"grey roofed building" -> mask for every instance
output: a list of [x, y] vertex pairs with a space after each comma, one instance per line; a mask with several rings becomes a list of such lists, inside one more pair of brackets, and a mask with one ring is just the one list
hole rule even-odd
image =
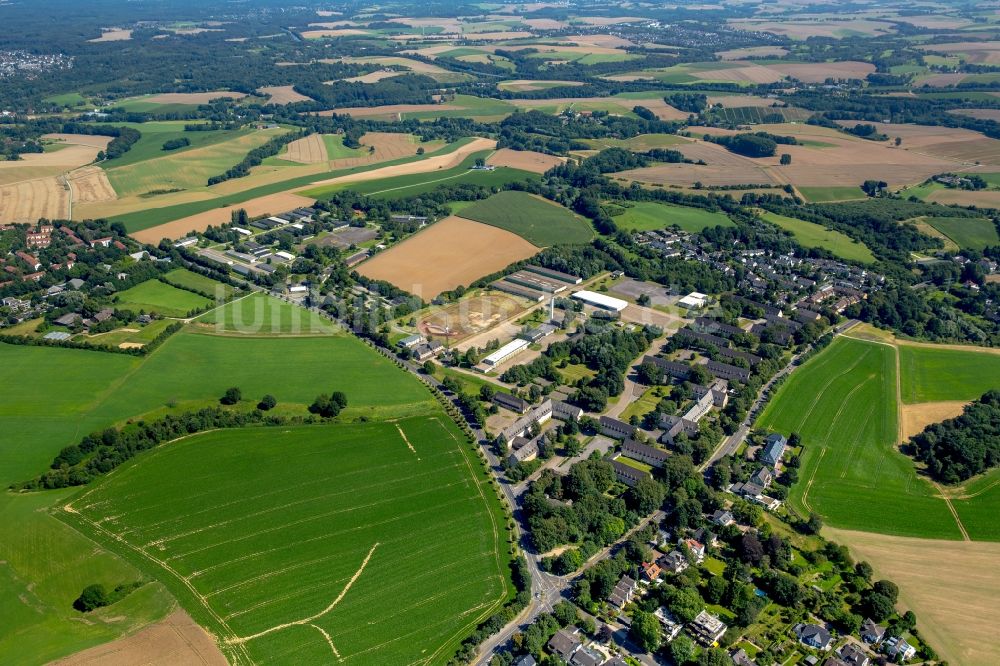
[[751, 353], [735, 349], [723, 348], [718, 348], [718, 352], [720, 356], [731, 359], [742, 359], [748, 362], [751, 367], [754, 367], [760, 363], [763, 359], [761, 357]]
[[514, 661], [514, 666], [537, 666], [537, 662], [532, 655], [528, 654], [523, 656], [515, 662]]
[[573, 654], [582, 646], [581, 642], [576, 636], [576, 627], [568, 627], [558, 631], [549, 641], [547, 645], [548, 650], [563, 660], [568, 663]]
[[866, 651], [860, 646], [853, 642], [849, 642], [841, 647], [838, 651], [839, 656], [847, 666], [867, 666], [870, 660]]
[[423, 336], [418, 334], [414, 334], [405, 337], [397, 342], [397, 346], [405, 348], [410, 348], [415, 346], [419, 344], [423, 341]]
[[74, 278], [69, 280], [67, 284], [70, 288], [74, 290], [78, 290], [85, 285], [85, 281], [78, 278]]
[[735, 518], [731, 512], [720, 509], [713, 513], [711, 517], [712, 521], [717, 525], [721, 526], [725, 526], [735, 523]]
[[627, 457], [646, 463], [655, 467], [661, 466], [669, 457], [669, 452], [656, 448], [627, 437], [622, 446], [622, 453]]
[[60, 341], [68, 339], [72, 336], [70, 333], [61, 331], [51, 331], [43, 336], [43, 339], [54, 340]]
[[813, 624], [797, 624], [793, 630], [799, 641], [805, 645], [821, 650], [828, 649], [833, 639], [829, 631], [824, 627]]
[[625, 422], [606, 416], [601, 416], [599, 422], [603, 434], [618, 439], [623, 439], [633, 437], [637, 428]]
[[882, 642], [886, 631], [886, 628], [878, 624], [869, 618], [866, 618], [862, 624], [860, 634], [863, 640], [870, 644], [877, 645]]
[[750, 478], [750, 482], [765, 489], [768, 488], [773, 479], [773, 475], [771, 471], [768, 467], [762, 467], [755, 471]]
[[664, 569], [676, 574], [682, 572], [687, 569], [690, 564], [684, 554], [677, 550], [674, 550], [658, 559], [658, 564]]
[[696, 318], [692, 327], [699, 332], [720, 335], [727, 338], [737, 334], [746, 333], [743, 329], [730, 325], [718, 320], [702, 316]]
[[716, 616], [702, 610], [695, 619], [688, 626], [689, 630], [694, 634], [698, 641], [707, 646], [711, 645], [720, 639], [726, 632], [728, 627]]
[[499, 406], [519, 414], [523, 414], [530, 408], [530, 403], [524, 399], [502, 391], [499, 391], [494, 394], [492, 401]]
[[689, 365], [681, 362], [671, 361], [654, 356], [645, 355], [643, 358], [642, 364], [651, 364], [656, 366], [664, 371], [664, 373], [675, 379], [686, 380], [690, 374], [691, 370]]
[[507, 458], [507, 463], [512, 466], [522, 462], [530, 461], [537, 457], [539, 450], [537, 439], [528, 441], [521, 446], [513, 449]]
[[584, 412], [581, 408], [559, 400], [552, 400], [552, 412], [554, 418], [564, 421], [578, 421], [582, 417]]
[[788, 440], [782, 435], [778, 433], [771, 433], [765, 440], [764, 448], [760, 454], [760, 460], [771, 467], [775, 467], [782, 457]]
[[815, 322], [822, 316], [818, 313], [804, 308], [798, 308], [791, 313], [793, 318], [797, 321], [804, 324], [804, 323]]
[[570, 666], [599, 666], [604, 660], [604, 656], [597, 652], [584, 647], [582, 647], [574, 653], [569, 662]]
[[710, 346], [718, 348], [725, 348], [729, 346], [729, 341], [724, 338], [710, 334], [698, 332], [692, 329], [686, 327], [679, 330], [674, 336], [679, 340], [695, 346], [702, 347]]
[[83, 318], [77, 313], [67, 313], [52, 321], [56, 324], [62, 326], [73, 326]]
[[747, 381], [750, 376], [750, 371], [744, 368], [716, 361], [708, 360], [705, 365], [706, 369], [716, 377], [728, 380], [732, 380]]
[[744, 649], [741, 648], [736, 650], [730, 654], [730, 658], [732, 659], [734, 666], [758, 666], [756, 662], [749, 658]]
[[630, 602], [637, 586], [637, 582], [627, 575], [623, 575], [613, 589], [607, 600], [612, 604], [619, 608], [623, 608], [626, 604]]
[[648, 472], [634, 468], [617, 460], [612, 460], [611, 463], [614, 469], [618, 481], [630, 487], [634, 487], [641, 479], [651, 479], [652, 477]]
[[735, 494], [742, 496], [742, 497], [755, 498], [762, 496], [764, 489], [758, 485], [751, 482], [745, 483], [735, 483], [730, 486], [730, 491]]

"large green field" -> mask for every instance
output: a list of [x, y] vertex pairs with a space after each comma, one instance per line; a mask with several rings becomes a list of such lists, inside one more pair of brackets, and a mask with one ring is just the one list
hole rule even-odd
[[654, 202], [639, 202], [632, 205], [623, 213], [614, 218], [617, 225], [622, 229], [642, 231], [667, 228], [675, 225], [688, 232], [699, 232], [707, 228], [717, 226], [731, 227], [735, 226], [728, 216], [721, 212]]
[[[191, 121], [153, 121], [144, 123], [125, 123], [115, 124], [115, 127], [130, 127], [140, 132], [141, 138], [126, 152], [119, 157], [100, 163], [104, 169], [113, 169], [160, 157], [180, 155], [195, 149], [235, 139], [250, 133], [250, 129], [226, 130], [185, 131], [183, 127]], [[161, 148], [167, 140], [184, 138], [191, 142], [189, 146], [166, 152]]]
[[[919, 476], [912, 460], [897, 450], [898, 418], [896, 348], [891, 345], [841, 337], [786, 380], [757, 423], [759, 427], [784, 433], [799, 432], [804, 446], [799, 478], [788, 501], [800, 515], [814, 511], [833, 527], [905, 536], [948, 539], [963, 538], [958, 525], [936, 489], [924, 476]], [[908, 404], [948, 400], [971, 400], [990, 388], [1000, 387], [1000, 356], [981, 352], [899, 346], [900, 395]], [[968, 535], [975, 540], [1000, 540], [995, 518], [1000, 506], [1000, 472], [996, 470], [971, 482], [951, 501]]]
[[866, 263], [873, 263], [876, 259], [867, 246], [838, 231], [827, 229], [821, 225], [768, 212], [764, 212], [761, 216], [764, 220], [792, 233], [798, 243], [807, 248], [823, 248], [844, 259]]
[[981, 250], [989, 246], [1000, 245], [1000, 237], [995, 226], [991, 220], [984, 218], [952, 217], [926, 217], [925, 222], [952, 240], [961, 248]]
[[[317, 393], [343, 389], [350, 403], [341, 418], [377, 420], [441, 414], [439, 407], [423, 386], [355, 338], [345, 335], [283, 337], [272, 335], [242, 336], [203, 334], [193, 325], [172, 337], [151, 355], [142, 357], [72, 349], [0, 345], [0, 482], [4, 486], [29, 479], [45, 471], [59, 449], [79, 441], [82, 435], [134, 418], [152, 418], [213, 405], [229, 386], [240, 386], [248, 409], [267, 392], [278, 399], [278, 412], [303, 414]], [[75, 492], [71, 489], [36, 493], [0, 495], [0, 613], [5, 628], [0, 634], [0, 663], [42, 663], [120, 636], [166, 614], [174, 601], [161, 585], [150, 582], [118, 604], [88, 615], [85, 623], [71, 605], [85, 585], [97, 582], [110, 586], [150, 578], [149, 569], [140, 569], [89, 540], [54, 517], [48, 509]], [[266, 330], [281, 330], [281, 323], [268, 323]], [[444, 618], [422, 616], [428, 625]], [[466, 531], [465, 538], [476, 539], [480, 534]], [[287, 320], [280, 307], [273, 316]], [[354, 627], [363, 641], [364, 628]], [[418, 574], [408, 571], [402, 581]]]
[[899, 345], [901, 371], [903, 378], [901, 393], [903, 402], [908, 404], [954, 400], [974, 400], [990, 389], [1000, 388], [1000, 354], [969, 350], [936, 348], [928, 346]]
[[198, 310], [211, 305], [212, 301], [200, 295], [171, 285], [155, 279], [151, 279], [130, 288], [117, 294], [116, 306], [125, 309], [136, 312], [157, 313], [164, 316], [173, 317], [183, 317], [193, 310]]
[[587, 221], [564, 207], [524, 192], [516, 191], [504, 191], [463, 209], [460, 213], [461, 217], [497, 227], [511, 232], [540, 247], [571, 244], [583, 244], [589, 242], [595, 234]]
[[866, 196], [860, 187], [844, 186], [830, 186], [828, 187], [798, 187], [799, 192], [810, 202], [819, 203], [865, 199]]
[[304, 335], [329, 334], [337, 330], [332, 322], [309, 310], [292, 306], [266, 294], [256, 293], [245, 298], [241, 298], [198, 317], [196, 321], [201, 324], [210, 324], [213, 330], [218, 333], [253, 335], [267, 334]]
[[168, 272], [162, 276], [163, 280], [173, 285], [215, 295], [217, 299], [224, 299], [236, 292], [235, 288], [230, 285], [222, 283], [184, 268], [178, 268]]
[[222, 431], [192, 437], [154, 450], [70, 500], [79, 514], [64, 517], [161, 580], [210, 631], [220, 637], [231, 660], [247, 657], [259, 663], [443, 663], [467, 632], [507, 596], [503, 522], [494, 491], [480, 472], [477, 476], [457, 427], [441, 415], [381, 423]]

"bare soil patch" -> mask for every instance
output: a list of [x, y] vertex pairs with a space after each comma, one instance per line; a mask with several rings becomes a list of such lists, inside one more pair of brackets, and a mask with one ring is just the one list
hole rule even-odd
[[384, 167], [365, 172], [351, 174], [314, 182], [309, 187], [365, 181], [418, 173], [425, 173], [454, 167], [461, 163], [469, 154], [479, 151], [495, 148], [496, 144], [494, 140], [478, 138], [445, 155], [432, 156], [420, 161]]
[[327, 161], [328, 157], [325, 142], [322, 135], [315, 133], [294, 141], [288, 144], [287, 149], [287, 153], [282, 157], [285, 159], [306, 164], [313, 164]]
[[234, 99], [241, 99], [247, 95], [242, 93], [227, 91], [212, 91], [210, 92], [188, 93], [164, 93], [155, 95], [144, 100], [151, 103], [160, 104], [188, 104], [195, 105], [206, 104], [215, 99], [223, 98]]
[[523, 299], [511, 295], [499, 293], [485, 293], [479, 295], [465, 298], [443, 307], [432, 306], [429, 311], [418, 319], [417, 327], [422, 335], [448, 339], [451, 344], [491, 329], [503, 322], [522, 313], [535, 304]]
[[783, 57], [788, 54], [788, 51], [782, 47], [774, 46], [760, 46], [754, 47], [740, 48], [717, 52], [716, 55], [720, 56], [723, 60], [732, 61], [742, 60], [746, 58]]
[[245, 209], [251, 217], [267, 214], [276, 214], [313, 204], [315, 200], [288, 192], [283, 192], [253, 199], [241, 203], [204, 212], [133, 233], [132, 236], [141, 242], [155, 244], [164, 238], [173, 240], [182, 237], [191, 231], [203, 231], [210, 225], [229, 223], [232, 210]]
[[273, 104], [283, 105], [292, 103], [313, 101], [312, 99], [295, 91], [293, 86], [289, 85], [287, 86], [268, 86], [257, 89], [258, 92], [269, 96], [269, 102]]
[[424, 299], [431, 299], [460, 285], [468, 285], [483, 276], [497, 271], [516, 261], [530, 257], [538, 252], [538, 248], [516, 235], [498, 228], [454, 216], [449, 216], [393, 247], [376, 255], [358, 267], [360, 273], [370, 278], [385, 280]]
[[904, 441], [921, 432], [928, 426], [960, 415], [968, 403], [963, 401], [944, 401], [930, 403], [906, 404], [900, 405], [902, 423], [901, 427], [902, 437]]
[[171, 666], [175, 664], [200, 664], [204, 666], [227, 666], [228, 662], [210, 635], [193, 621], [183, 610], [177, 610], [163, 620], [149, 626], [130, 636], [88, 649], [52, 663], [50, 666], [133, 666], [139, 664], [146, 666]]
[[125, 41], [132, 39], [132, 29], [112, 28], [102, 28], [102, 36], [87, 41], [93, 43], [102, 42]]
[[900, 605], [916, 612], [921, 633], [940, 655], [949, 662], [969, 666], [983, 666], [1000, 663], [1000, 642], [983, 638], [995, 634], [995, 629], [1000, 620], [1000, 606], [995, 602], [1000, 596], [1000, 578], [996, 565], [1000, 558], [1000, 543], [931, 540], [890, 536], [861, 532], [824, 528], [824, 535], [848, 546], [856, 558], [870, 562], [879, 578], [887, 578], [898, 584], [900, 591]]
[[96, 166], [88, 166], [70, 172], [66, 177], [69, 184], [74, 204], [94, 203], [114, 200], [117, 196], [103, 169]]
[[491, 165], [512, 167], [536, 173], [542, 173], [565, 162], [566, 159], [533, 151], [516, 151], [505, 148], [496, 151], [486, 162]]

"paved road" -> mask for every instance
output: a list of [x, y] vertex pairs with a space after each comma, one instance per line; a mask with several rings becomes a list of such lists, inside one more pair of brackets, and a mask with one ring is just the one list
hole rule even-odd
[[[735, 452], [747, 437], [751, 429], [760, 409], [769, 396], [771, 389], [778, 380], [789, 374], [796, 368], [799, 358], [812, 349], [811, 345], [804, 350], [793, 356], [789, 363], [771, 378], [767, 383], [763, 385], [758, 395], [737, 431], [723, 441], [710, 458], [701, 465], [699, 470], [703, 471], [722, 458]], [[857, 320], [848, 320], [834, 328], [834, 334], [841, 334], [859, 323]]]

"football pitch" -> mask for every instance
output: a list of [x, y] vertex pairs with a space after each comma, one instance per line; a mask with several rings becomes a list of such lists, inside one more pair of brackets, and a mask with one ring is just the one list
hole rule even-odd
[[497, 498], [456, 427], [441, 414], [388, 422], [215, 431], [162, 446], [96, 483], [66, 504], [62, 517], [166, 584], [192, 615], [215, 635], [232, 663], [437, 663], [446, 661], [466, 633], [508, 597], [505, 531]]

